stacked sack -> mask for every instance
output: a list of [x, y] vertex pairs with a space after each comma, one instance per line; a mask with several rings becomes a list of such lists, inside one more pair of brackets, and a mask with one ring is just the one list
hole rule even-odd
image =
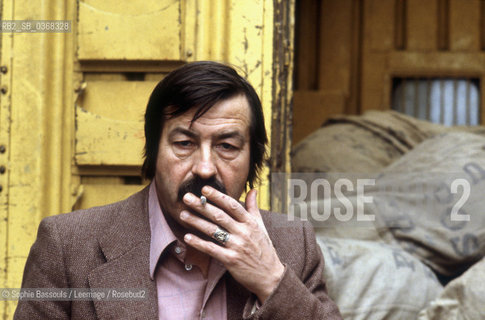
[[[360, 116], [340, 116], [331, 119], [318, 130], [300, 143], [293, 150], [292, 164], [293, 172], [305, 173], [306, 179], [325, 177], [332, 185], [343, 176], [354, 183], [360, 178], [372, 178], [376, 184], [365, 188], [365, 197], [372, 197], [373, 202], [364, 207], [365, 213], [375, 217], [374, 221], [363, 223], [355, 220], [341, 221], [332, 216], [324, 221], [312, 221], [327, 264], [326, 276], [330, 295], [335, 299], [346, 319], [415, 319], [421, 310], [420, 319], [448, 319], [439, 317], [446, 314], [447, 307], [457, 309], [448, 303], [449, 297], [478, 297], [472, 293], [456, 295], [447, 292], [456, 292], [458, 277], [443, 289], [435, 277], [435, 273], [446, 279], [456, 278], [485, 256], [485, 217], [482, 213], [485, 203], [482, 192], [485, 188], [485, 129], [481, 127], [446, 127], [422, 121], [394, 112], [381, 112], [373, 111]], [[342, 205], [333, 199], [308, 199], [308, 207], [323, 207], [326, 201], [331, 201], [332, 209]], [[346, 195], [354, 207], [359, 200], [359, 196], [354, 190]], [[452, 190], [453, 181], [459, 181]]]

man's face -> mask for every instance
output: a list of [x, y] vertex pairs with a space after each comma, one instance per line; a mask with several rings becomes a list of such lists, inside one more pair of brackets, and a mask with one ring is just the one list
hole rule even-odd
[[[245, 187], [249, 171], [250, 157], [250, 136], [249, 132], [250, 120], [250, 109], [246, 97], [241, 94], [232, 98], [221, 101], [208, 110], [205, 114], [192, 123], [196, 109], [194, 108], [183, 114], [165, 121], [159, 145], [155, 179], [158, 196], [162, 210], [170, 215], [184, 227], [188, 227], [180, 220], [179, 215], [182, 210], [187, 208], [179, 198], [188, 190], [200, 195], [199, 184], [207, 182], [214, 187], [222, 186], [227, 194], [235, 199], [239, 199]], [[195, 189], [189, 185], [195, 181]]]

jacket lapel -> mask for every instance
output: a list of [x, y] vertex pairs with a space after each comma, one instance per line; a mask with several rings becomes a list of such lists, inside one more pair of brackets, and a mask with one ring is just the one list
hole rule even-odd
[[106, 259], [106, 263], [102, 264], [91, 272], [88, 277], [90, 288], [95, 289], [120, 289], [124, 288], [137, 289], [133, 292], [144, 292], [145, 299], [132, 299], [105, 301], [107, 300], [94, 300], [97, 317], [101, 319], [158, 319], [158, 309], [156, 283], [150, 279], [149, 273], [150, 235], [150, 230], [148, 216], [148, 187], [126, 200], [126, 205], [113, 218], [113, 224], [99, 240], [100, 247]]

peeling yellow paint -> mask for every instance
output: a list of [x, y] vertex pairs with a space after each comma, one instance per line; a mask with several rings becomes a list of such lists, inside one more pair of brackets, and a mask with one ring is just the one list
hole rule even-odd
[[[7, 267], [8, 259], [8, 238], [10, 225], [8, 220], [9, 216], [9, 181], [11, 168], [10, 167], [10, 134], [11, 100], [11, 84], [12, 79], [11, 74], [12, 62], [11, 58], [12, 35], [1, 33], [1, 45], [2, 45], [0, 57], [0, 67], [4, 68], [4, 72], [0, 73], [0, 86], [4, 87], [8, 89], [7, 94], [0, 94], [0, 166], [5, 166], [5, 172], [0, 175], [0, 183], [1, 187], [0, 196], [0, 286], [4, 288], [7, 287], [9, 276]], [[13, 9], [12, 4], [3, 2], [2, 13], [2, 19], [11, 19]], [[0, 315], [3, 319], [7, 317], [8, 303], [0, 303]]]
[[79, 20], [78, 39], [79, 49], [78, 56], [80, 60], [181, 60], [180, 53], [181, 40], [179, 35], [181, 31], [180, 12], [181, 1], [134, 0], [127, 1], [111, 0], [107, 1], [91, 0], [80, 0], [79, 5]]
[[81, 107], [76, 107], [76, 122], [75, 161], [77, 165], [85, 166], [102, 165], [131, 166], [141, 167], [144, 142], [143, 118], [147, 101], [150, 94], [157, 82], [149, 81], [94, 81], [88, 83], [79, 101]]
[[82, 208], [88, 208], [99, 205], [100, 202], [104, 202], [111, 203], [115, 202], [120, 201], [141, 190], [145, 186], [135, 185], [111, 184], [92, 185], [94, 184], [86, 184], [83, 188], [82, 192], [82, 196], [79, 201], [75, 206], [75, 209]]
[[[2, 84], [8, 83], [8, 98], [2, 97], [1, 143], [7, 143], [7, 157], [9, 178], [2, 193], [7, 196], [6, 201], [2, 201], [1, 212], [8, 220], [7, 228], [1, 227], [1, 251], [2, 287], [20, 288], [25, 260], [35, 237], [40, 219], [48, 215], [68, 210], [70, 201], [71, 168], [74, 109], [65, 106], [72, 105], [73, 60], [74, 50], [72, 33], [60, 34], [17, 34], [1, 33], [2, 40], [1, 55], [1, 66], [7, 66], [8, 72], [2, 75]], [[2, 1], [2, 19], [16, 20], [31, 19], [58, 20], [73, 19], [74, 15], [75, 3], [59, 2], [53, 7], [52, 3], [42, 2], [34, 4], [30, 1]], [[11, 319], [16, 302], [2, 302], [0, 313], [4, 319]], [[6, 108], [10, 111], [7, 117]]]
[[76, 137], [75, 161], [77, 165], [110, 165], [141, 166], [144, 142], [143, 121], [119, 120], [111, 119], [94, 114], [77, 107], [76, 110], [76, 122], [77, 126]]
[[[41, 219], [50, 215], [118, 200], [143, 187], [134, 176], [139, 172], [143, 143], [143, 126], [142, 117], [149, 94], [156, 82], [168, 71], [188, 61], [213, 60], [231, 64], [252, 83], [261, 98], [269, 137], [272, 131], [274, 92], [278, 91], [273, 80], [275, 74], [273, 57], [274, 45], [274, 0], [239, 1], [231, 0], [151, 0], [147, 1], [91, 0], [39, 2], [4, 0], [1, 4], [2, 19], [33, 19], [72, 20], [72, 32], [65, 34], [17, 34], [1, 33], [1, 66], [7, 66], [8, 72], [0, 75], [0, 84], [6, 86], [8, 93], [0, 95], [0, 145], [6, 145], [6, 152], [0, 155], [0, 165], [5, 164], [8, 169], [0, 178], [3, 189], [0, 193], [0, 286], [5, 287], [20, 287], [24, 265]], [[263, 179], [259, 191], [259, 204], [261, 208], [270, 209], [269, 170], [267, 166], [263, 171]], [[15, 302], [0, 304], [0, 318], [10, 319], [16, 306]], [[145, 81], [124, 81], [126, 73], [146, 73]]]

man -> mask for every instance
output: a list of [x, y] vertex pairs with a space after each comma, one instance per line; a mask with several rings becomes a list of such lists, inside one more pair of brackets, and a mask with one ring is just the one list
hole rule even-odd
[[[263, 163], [267, 140], [261, 104], [253, 88], [230, 67], [214, 62], [196, 62], [184, 66], [171, 73], [156, 86], [149, 100], [145, 117], [145, 160], [142, 174], [152, 182], [147, 188], [125, 200], [114, 204], [47, 218], [43, 220], [27, 261], [22, 287], [27, 288], [146, 288], [147, 299], [114, 301], [101, 300], [87, 301], [19, 301], [15, 319], [191, 319], [340, 319], [337, 307], [328, 297], [322, 276], [324, 261], [309, 223], [287, 222], [284, 215], [260, 211], [257, 206], [256, 191], [252, 189]], [[247, 186], [251, 187], [244, 204], [237, 201]]]

